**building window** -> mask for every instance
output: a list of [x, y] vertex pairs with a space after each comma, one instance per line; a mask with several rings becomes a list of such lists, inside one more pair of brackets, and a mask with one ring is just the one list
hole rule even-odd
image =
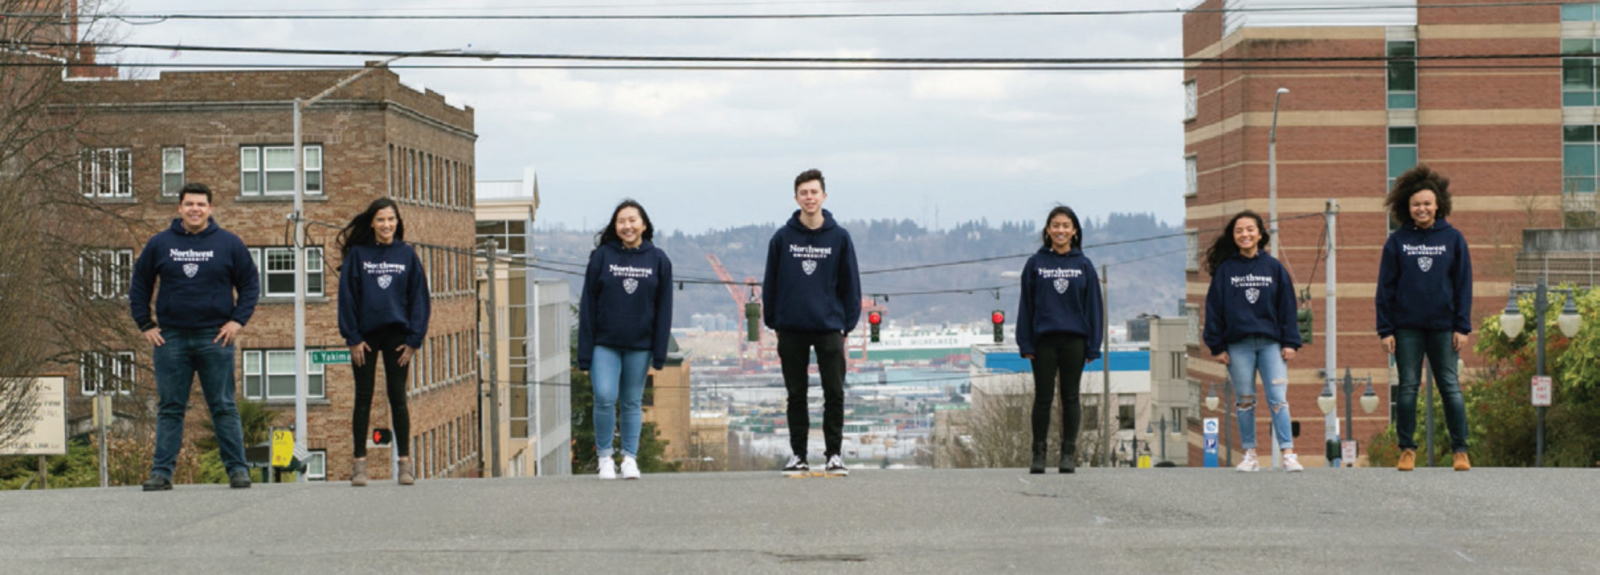
[[1184, 117], [1185, 121], [1197, 118], [1198, 108], [1198, 92], [1197, 83], [1194, 79], [1184, 83], [1185, 101]]
[[1416, 54], [1416, 42], [1412, 40], [1387, 42], [1387, 56], [1392, 59], [1387, 63], [1387, 106], [1391, 109], [1415, 109], [1417, 105], [1417, 71], [1415, 59], [1396, 60], [1395, 58], [1414, 58]]
[[1596, 20], [1596, 8], [1600, 4], [1590, 3], [1574, 3], [1572, 4], [1563, 4], [1561, 13], [1563, 22], [1583, 22]]
[[162, 149], [162, 194], [166, 196], [175, 196], [184, 184], [184, 149], [180, 147]]
[[308, 460], [306, 462], [306, 476], [309, 481], [326, 481], [326, 450], [309, 450]]
[[[262, 295], [268, 297], [293, 297], [295, 288], [293, 276], [295, 263], [292, 248], [286, 247], [276, 248], [250, 248], [249, 252], [256, 265], [263, 284]], [[306, 252], [307, 272], [306, 277], [306, 295], [319, 297], [324, 296], [324, 280], [325, 274], [322, 247], [307, 247]]]
[[129, 351], [106, 353], [92, 352], [81, 355], [79, 377], [82, 396], [93, 396], [103, 393], [126, 395], [131, 393], [135, 380], [134, 353]]
[[1092, 430], [1099, 431], [1101, 427], [1100, 422], [1099, 395], [1083, 394], [1081, 398], [1081, 428], [1087, 430]]
[[1388, 155], [1387, 159], [1388, 177], [1385, 193], [1393, 187], [1394, 180], [1406, 171], [1416, 166], [1418, 162], [1417, 139], [1417, 127], [1389, 127], [1388, 132]]
[[[273, 399], [291, 399], [295, 397], [295, 389], [294, 350], [248, 350], [243, 353], [244, 364], [243, 375], [246, 398], [258, 400]], [[325, 396], [324, 374], [325, 365], [311, 363], [309, 352], [307, 358], [308, 388], [308, 397], [321, 398]]]
[[1190, 196], [1195, 196], [1198, 192], [1198, 161], [1196, 155], [1190, 155], [1185, 157], [1185, 171], [1186, 181], [1185, 195]]
[[1136, 418], [1135, 414], [1136, 402], [1134, 395], [1130, 394], [1118, 394], [1118, 409], [1117, 414], [1119, 430], [1132, 430], [1135, 428]]
[[1178, 407], [1172, 407], [1171, 412], [1168, 429], [1168, 433], [1180, 433], [1185, 422], [1184, 415], [1184, 408]]
[[1184, 316], [1187, 321], [1187, 340], [1188, 346], [1198, 346], [1201, 344], [1200, 335], [1200, 307], [1198, 304], [1186, 303], [1184, 306]]
[[[294, 167], [292, 146], [241, 147], [241, 192], [246, 195], [288, 195], [294, 193]], [[323, 193], [322, 178], [322, 151], [320, 145], [304, 146], [305, 193], [309, 195], [319, 195]]]
[[1185, 234], [1186, 247], [1185, 254], [1185, 267], [1186, 271], [1193, 272], [1199, 271], [1200, 250], [1199, 231], [1190, 231]]
[[1563, 189], [1565, 193], [1583, 192], [1594, 193], [1597, 188], [1597, 177], [1600, 173], [1597, 169], [1597, 152], [1600, 148], [1597, 144], [1597, 127], [1588, 125], [1582, 126], [1563, 126]]
[[477, 222], [476, 240], [479, 245], [491, 239], [496, 240], [500, 251], [511, 255], [527, 255], [526, 233], [527, 227], [525, 221], [519, 220], [512, 221], [481, 221]]
[[1187, 375], [1186, 370], [1186, 352], [1170, 352], [1171, 356], [1171, 367], [1169, 377], [1174, 380], [1181, 380], [1186, 379]]
[[132, 196], [132, 185], [131, 148], [99, 148], [85, 151], [80, 159], [80, 189], [86, 197], [120, 197], [124, 198]]
[[104, 250], [89, 250], [80, 257], [80, 271], [86, 285], [97, 298], [119, 298], [127, 296], [127, 282], [131, 276], [134, 260], [132, 249], [106, 249]]

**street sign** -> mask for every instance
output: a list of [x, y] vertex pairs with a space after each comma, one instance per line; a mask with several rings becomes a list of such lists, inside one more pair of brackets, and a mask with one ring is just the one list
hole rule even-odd
[[349, 350], [324, 350], [322, 351], [309, 351], [312, 364], [321, 364], [325, 365], [334, 364], [350, 364], [350, 354]]
[[[39, 377], [19, 381], [18, 384], [32, 387], [32, 409], [20, 413], [21, 435], [8, 443], [0, 444], [0, 455], [65, 455], [67, 450], [66, 390], [65, 377]], [[8, 408], [5, 404], [0, 404], [0, 412]]]
[[1531, 397], [1532, 405], [1536, 407], [1547, 407], [1551, 405], [1552, 397], [1552, 378], [1549, 376], [1534, 376], [1532, 379], [1532, 390]]
[[1341, 457], [1343, 467], [1354, 467], [1357, 456], [1357, 443], [1353, 440], [1346, 440], [1342, 442]]
[[1219, 420], [1216, 418], [1205, 418], [1203, 421], [1203, 436], [1204, 440], [1203, 459], [1203, 464], [1205, 467], [1214, 468], [1219, 466], [1218, 457], [1218, 436]]
[[272, 430], [271, 443], [271, 453], [272, 467], [285, 467], [289, 466], [295, 451], [293, 432], [289, 430]]

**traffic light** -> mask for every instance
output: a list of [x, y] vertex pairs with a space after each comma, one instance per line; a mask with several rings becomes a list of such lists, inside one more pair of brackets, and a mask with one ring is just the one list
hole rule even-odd
[[393, 435], [391, 429], [381, 428], [373, 429], [372, 438], [373, 444], [377, 446], [386, 446], [392, 444]]
[[1003, 311], [997, 310], [992, 313], [992, 317], [994, 342], [998, 344], [1004, 342], [1004, 332], [1003, 328], [1005, 320], [1005, 315]]
[[1297, 326], [1302, 343], [1308, 345], [1312, 343], [1313, 335], [1313, 313], [1310, 307], [1302, 307], [1297, 310], [1296, 315], [1296, 320]]
[[882, 319], [881, 313], [877, 311], [873, 311], [868, 314], [868, 321], [870, 328], [870, 342], [875, 343], [880, 342], [880, 326]]

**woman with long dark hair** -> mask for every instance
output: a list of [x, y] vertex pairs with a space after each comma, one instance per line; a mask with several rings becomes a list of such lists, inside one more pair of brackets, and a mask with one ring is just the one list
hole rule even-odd
[[1055, 206], [1047, 216], [1046, 225], [1041, 234], [1043, 246], [1023, 267], [1015, 336], [1020, 354], [1031, 362], [1034, 377], [1035, 395], [1031, 416], [1033, 444], [1030, 473], [1041, 474], [1045, 471], [1052, 403], [1058, 384], [1062, 401], [1062, 435], [1058, 473], [1075, 473], [1076, 442], [1081, 422], [1080, 381], [1085, 364], [1099, 357], [1103, 331], [1102, 296], [1094, 264], [1082, 253], [1082, 228], [1074, 211], [1065, 206]]
[[672, 264], [664, 252], [652, 244], [653, 226], [644, 208], [637, 201], [625, 200], [616, 207], [607, 226], [597, 236], [595, 249], [591, 252], [580, 300], [579, 319], [578, 368], [589, 372], [594, 393], [593, 419], [595, 443], [598, 453], [599, 479], [616, 479], [618, 472], [613, 456], [614, 432], [620, 421], [622, 459], [620, 475], [624, 479], [640, 479], [640, 472], [636, 459], [642, 423], [642, 399], [648, 368], [662, 369], [666, 358], [672, 318]]
[[431, 298], [424, 268], [414, 249], [404, 242], [404, 224], [395, 200], [380, 197], [349, 222], [337, 236], [341, 257], [338, 303], [339, 330], [350, 350], [356, 388], [352, 424], [354, 462], [351, 478], [352, 486], [366, 486], [366, 440], [375, 383], [377, 356], [382, 355], [398, 460], [398, 484], [409, 485], [415, 482], [413, 462], [409, 455], [409, 414], [406, 401], [406, 384], [409, 362], [426, 337], [430, 315]]
[[1295, 319], [1296, 305], [1294, 286], [1286, 267], [1265, 251], [1272, 240], [1261, 217], [1253, 211], [1245, 210], [1232, 217], [1205, 254], [1206, 270], [1212, 277], [1206, 300], [1204, 343], [1228, 369], [1235, 394], [1240, 436], [1245, 455], [1237, 470], [1247, 472], [1260, 470], [1256, 450], [1256, 379], [1259, 374], [1271, 414], [1271, 428], [1283, 455], [1284, 470], [1292, 472], [1304, 470], [1293, 450], [1290, 412], [1287, 400], [1288, 363], [1302, 345]]
[[1415, 466], [1416, 450], [1415, 434], [1417, 395], [1424, 356], [1427, 360], [1441, 395], [1453, 453], [1453, 468], [1458, 471], [1469, 471], [1467, 415], [1458, 380], [1457, 359], [1472, 330], [1471, 311], [1473, 292], [1471, 258], [1465, 237], [1445, 220], [1453, 208], [1447, 178], [1425, 165], [1418, 165], [1397, 178], [1384, 203], [1398, 229], [1389, 235], [1382, 252], [1375, 303], [1377, 331], [1385, 351], [1394, 356], [1398, 379], [1395, 419], [1398, 445], [1401, 450], [1397, 470], [1410, 472]]

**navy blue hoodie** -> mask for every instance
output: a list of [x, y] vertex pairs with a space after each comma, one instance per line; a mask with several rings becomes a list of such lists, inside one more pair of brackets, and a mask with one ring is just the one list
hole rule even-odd
[[1383, 248], [1376, 295], [1376, 326], [1380, 337], [1392, 336], [1397, 329], [1448, 330], [1464, 334], [1472, 333], [1470, 313], [1473, 295], [1471, 259], [1467, 243], [1462, 234], [1442, 218], [1426, 229], [1409, 224], [1391, 233]]
[[1100, 358], [1104, 332], [1103, 301], [1098, 276], [1093, 263], [1077, 247], [1064, 254], [1059, 254], [1045, 246], [1028, 259], [1023, 269], [1015, 335], [1020, 355], [1034, 355], [1038, 338], [1053, 333], [1064, 333], [1084, 337], [1086, 341], [1085, 360], [1090, 361]]
[[338, 297], [339, 329], [347, 345], [353, 346], [364, 341], [364, 336], [383, 328], [397, 326], [406, 334], [406, 345], [419, 349], [425, 340], [431, 315], [431, 296], [424, 267], [414, 248], [399, 240], [386, 245], [374, 243], [352, 246], [341, 265]]
[[777, 331], [816, 332], [847, 332], [855, 328], [861, 313], [861, 294], [859, 274], [853, 243], [847, 231], [839, 227], [829, 211], [822, 210], [823, 224], [814, 231], [800, 222], [801, 210], [796, 210], [785, 226], [777, 230], [769, 243], [762, 294], [764, 325]]
[[1283, 347], [1298, 349], [1303, 345], [1296, 323], [1296, 303], [1294, 287], [1287, 269], [1268, 253], [1258, 252], [1254, 258], [1237, 254], [1224, 261], [1214, 270], [1206, 299], [1205, 324], [1203, 340], [1214, 356], [1227, 351], [1227, 345], [1251, 336], [1259, 336], [1277, 341]]
[[652, 351], [652, 366], [661, 370], [666, 359], [673, 313], [672, 266], [666, 253], [644, 240], [638, 248], [626, 248], [619, 241], [602, 244], [591, 252], [580, 300], [578, 352], [579, 370], [590, 370], [595, 345], [634, 350], [646, 349]]
[[[190, 233], [184, 229], [181, 219], [174, 219], [170, 228], [153, 236], [146, 244], [134, 267], [128, 294], [132, 317], [141, 331], [159, 326], [184, 329], [219, 328], [230, 320], [245, 326], [253, 314], [259, 295], [259, 280], [256, 266], [243, 242], [235, 235], [220, 228], [213, 219], [208, 218], [207, 227], [198, 233]], [[161, 289], [156, 299], [156, 319], [152, 319], [150, 307], [151, 296], [159, 276]]]

